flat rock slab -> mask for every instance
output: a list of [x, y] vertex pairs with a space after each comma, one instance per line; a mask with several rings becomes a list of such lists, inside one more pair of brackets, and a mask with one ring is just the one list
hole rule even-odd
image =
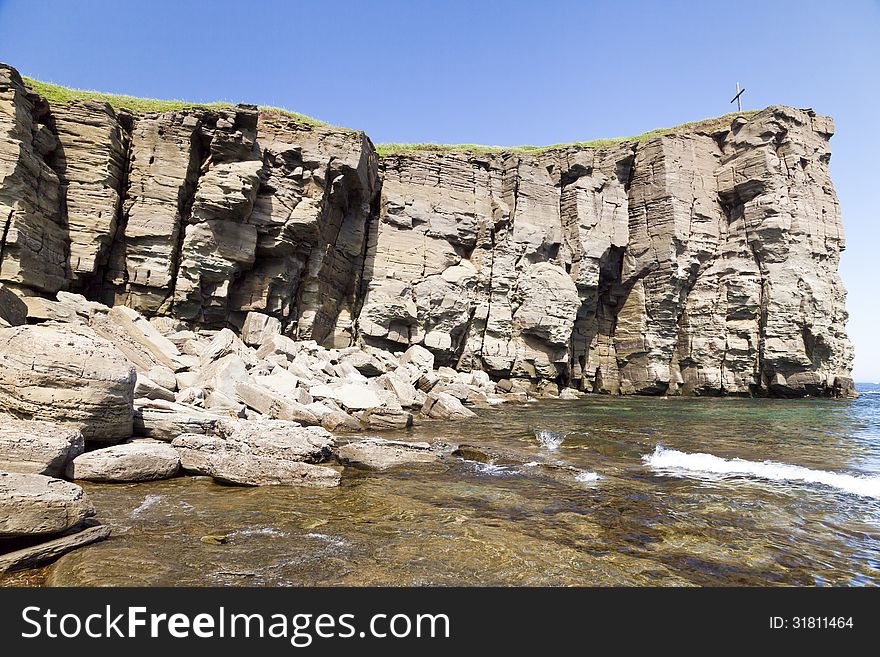
[[0, 472], [0, 536], [8, 537], [58, 533], [66, 530], [78, 524], [95, 513], [94, 508], [81, 487], [73, 483], [37, 474], [24, 474]]
[[78, 429], [39, 421], [22, 420], [0, 415], [0, 470], [16, 473], [55, 476], [62, 474], [68, 462], [83, 452], [84, 446], [83, 436]]
[[149, 481], [169, 478], [177, 474], [180, 466], [180, 459], [176, 450], [169, 444], [151, 440], [137, 440], [84, 453], [73, 460], [67, 467], [66, 476], [71, 479], [104, 482], [128, 482]]
[[0, 555], [0, 572], [6, 572], [17, 569], [37, 566], [55, 559], [66, 553], [78, 548], [107, 538], [111, 532], [111, 528], [106, 525], [98, 525], [45, 542]]
[[133, 428], [135, 435], [171, 442], [176, 437], [183, 434], [195, 434], [216, 435], [218, 431], [218, 424], [225, 419], [220, 416], [189, 405], [150, 400], [147, 406], [144, 400], [138, 400], [134, 410], [134, 423]]
[[224, 440], [220, 438], [198, 435], [183, 435], [174, 440], [172, 444], [179, 453], [183, 469], [190, 473], [210, 476], [219, 482], [249, 486], [284, 485], [288, 486], [333, 487], [339, 485], [341, 474], [336, 469], [295, 460], [286, 460], [252, 453], [243, 442]]
[[258, 419], [260, 420], [226, 420], [221, 423], [219, 435], [231, 444], [236, 443], [240, 444], [243, 450], [254, 455], [283, 460], [317, 463], [326, 460], [331, 454], [331, 449], [335, 443], [330, 432], [320, 427], [301, 427], [297, 423], [278, 420]]
[[425, 442], [412, 443], [403, 441], [386, 440], [378, 438], [370, 438], [347, 444], [337, 449], [337, 455], [342, 463], [353, 463], [370, 468], [381, 470], [404, 464], [433, 462], [439, 460], [439, 455], [431, 449], [431, 445]]

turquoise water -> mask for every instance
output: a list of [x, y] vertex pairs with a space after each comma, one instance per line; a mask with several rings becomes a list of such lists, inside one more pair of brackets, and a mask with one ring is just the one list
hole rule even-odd
[[[6, 579], [6, 584], [295, 585], [873, 585], [880, 583], [880, 386], [871, 385], [854, 401], [649, 398], [593, 396], [574, 402], [548, 401], [480, 410], [478, 419], [462, 423], [430, 423], [390, 437], [471, 445], [464, 458], [449, 456], [438, 463], [407, 466], [380, 473], [347, 468], [339, 489], [231, 488], [193, 477], [140, 485], [86, 485], [102, 520], [114, 526], [112, 539], [69, 555], [47, 569]], [[199, 540], [206, 535], [227, 535], [226, 545], [212, 545]]]

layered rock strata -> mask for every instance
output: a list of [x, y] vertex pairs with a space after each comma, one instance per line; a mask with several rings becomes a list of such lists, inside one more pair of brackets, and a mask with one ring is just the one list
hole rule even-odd
[[[593, 148], [580, 145], [530, 150], [416, 150], [380, 157], [365, 134], [321, 125], [244, 105], [134, 114], [95, 100], [51, 105], [28, 88], [14, 69], [0, 65], [0, 284], [22, 296], [52, 298], [61, 290], [137, 311], [147, 317], [174, 319], [193, 329], [232, 328], [252, 344], [265, 344], [270, 335], [315, 341], [329, 348], [364, 346], [399, 352], [421, 345], [442, 366], [528, 383], [625, 394], [847, 395], [851, 390], [852, 349], [845, 332], [845, 292], [836, 269], [844, 243], [838, 204], [828, 172], [833, 121], [810, 111], [778, 106], [661, 135]], [[244, 388], [223, 394], [246, 397], [252, 406], [278, 404], [259, 389]], [[154, 365], [180, 372], [178, 356], [151, 354]], [[261, 318], [259, 325], [243, 325], [250, 312]]]

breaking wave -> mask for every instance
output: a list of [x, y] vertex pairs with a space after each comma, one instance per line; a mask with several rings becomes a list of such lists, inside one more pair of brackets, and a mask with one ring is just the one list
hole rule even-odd
[[554, 450], [560, 446], [566, 437], [566, 434], [547, 430], [535, 430], [534, 433], [537, 440], [541, 446], [547, 449]]
[[147, 494], [141, 504], [132, 511], [131, 516], [136, 517], [140, 515], [144, 511], [148, 509], [158, 503], [162, 498], [161, 496], [153, 494]]
[[814, 484], [819, 484], [848, 493], [867, 497], [880, 498], [880, 476], [860, 476], [815, 469], [771, 461], [756, 462], [737, 458], [727, 459], [704, 453], [689, 453], [664, 448], [658, 445], [653, 453], [642, 457], [644, 462], [651, 468], [664, 473], [682, 476], [686, 476], [691, 473], [718, 478], [745, 476], [764, 480]]

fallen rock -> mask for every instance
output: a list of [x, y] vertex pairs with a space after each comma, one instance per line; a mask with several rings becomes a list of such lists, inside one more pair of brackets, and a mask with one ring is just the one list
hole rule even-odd
[[230, 442], [238, 442], [246, 445], [250, 453], [267, 457], [291, 460], [299, 460], [316, 463], [326, 460], [331, 454], [331, 450], [335, 443], [332, 435], [325, 429], [318, 427], [302, 427], [293, 422], [261, 419], [248, 421], [242, 420], [223, 420], [219, 426], [219, 436]]
[[0, 415], [0, 470], [16, 473], [55, 476], [62, 474], [68, 462], [83, 452], [84, 442], [81, 432], [75, 428], [36, 421], [20, 420]]
[[124, 306], [116, 306], [109, 310], [102, 321], [93, 322], [93, 327], [98, 334], [109, 340], [140, 370], [146, 372], [158, 364], [176, 372], [186, 368], [180, 360], [181, 354], [176, 345], [160, 333], [155, 326], [137, 312]]
[[382, 470], [404, 464], [433, 462], [439, 460], [439, 455], [433, 451], [430, 444], [425, 442], [407, 442], [370, 437], [359, 441], [346, 444], [337, 449], [337, 456], [342, 463], [349, 464], [356, 464], [370, 468]]
[[28, 310], [27, 304], [7, 287], [0, 283], [0, 327], [5, 326], [16, 326], [25, 324], [27, 320]]
[[0, 409], [18, 417], [72, 424], [79, 428], [86, 440], [114, 442], [132, 435], [132, 406], [136, 376], [134, 367], [119, 350], [85, 326], [28, 325], [0, 330]]
[[386, 430], [398, 430], [405, 429], [413, 425], [414, 419], [412, 414], [400, 408], [390, 408], [383, 406], [362, 411], [358, 416], [360, 421], [366, 428], [377, 431]]
[[566, 400], [570, 401], [580, 399], [584, 394], [579, 392], [572, 388], [567, 387], [561, 390], [558, 395], [560, 400]]
[[67, 465], [66, 475], [68, 479], [104, 482], [128, 482], [149, 481], [169, 478], [177, 474], [180, 464], [180, 459], [176, 450], [167, 443], [151, 440], [136, 440], [84, 453], [77, 457]]
[[433, 370], [435, 357], [430, 351], [418, 345], [413, 345], [404, 352], [398, 361], [403, 365], [411, 363], [424, 372], [429, 372]]
[[358, 383], [347, 383], [337, 387], [333, 391], [333, 397], [344, 407], [350, 410], [363, 410], [380, 406], [382, 402], [378, 394], [364, 384]]
[[151, 438], [168, 442], [182, 434], [195, 434], [216, 435], [218, 431], [218, 424], [223, 418], [217, 415], [192, 406], [161, 401], [139, 400], [139, 405], [135, 408], [134, 421], [134, 435]]
[[357, 431], [362, 429], [363, 427], [358, 419], [342, 411], [338, 411], [330, 411], [321, 417], [321, 426], [326, 429], [333, 432], [344, 431]]
[[[226, 439], [214, 437], [193, 435], [183, 435], [174, 440], [172, 446], [179, 452], [183, 469], [193, 474], [207, 475], [223, 483], [253, 486], [276, 485], [298, 485], [314, 487], [332, 487], [339, 484], [341, 474], [333, 468], [305, 462], [325, 453], [332, 441], [326, 438], [322, 441], [310, 428], [288, 427], [283, 431], [275, 431], [258, 436], [254, 435], [234, 434]], [[298, 429], [300, 433], [291, 433]]]
[[394, 393], [402, 407], [411, 407], [415, 404], [417, 396], [417, 390], [410, 381], [408, 377], [395, 371], [381, 375], [375, 379], [376, 383], [384, 389]]
[[0, 472], [0, 537], [8, 537], [58, 533], [66, 530], [95, 514], [94, 508], [81, 487], [75, 484], [43, 475]]
[[319, 425], [319, 420], [305, 405], [263, 386], [240, 381], [236, 386], [236, 397], [250, 408], [270, 418], [275, 419], [300, 422], [309, 425]]
[[241, 337], [244, 343], [250, 346], [258, 347], [264, 343], [270, 336], [281, 334], [281, 324], [278, 319], [264, 314], [252, 311], [248, 313], [242, 326], [241, 333]]
[[470, 418], [477, 416], [474, 412], [464, 407], [458, 399], [449, 393], [432, 391], [428, 396], [422, 408], [422, 414], [428, 417], [435, 419], [453, 420]]
[[0, 573], [25, 568], [38, 566], [51, 561], [75, 549], [107, 538], [112, 531], [109, 525], [97, 525], [80, 530], [76, 528], [73, 532], [51, 540], [0, 555]]
[[137, 373], [134, 395], [136, 399], [147, 398], [145, 399], [175, 401], [175, 394], [170, 390], [158, 384], [147, 376], [141, 373]]
[[386, 367], [380, 359], [362, 350], [357, 350], [341, 358], [339, 362], [344, 362], [350, 364], [361, 374], [367, 377], [372, 377], [381, 375], [386, 371]]

